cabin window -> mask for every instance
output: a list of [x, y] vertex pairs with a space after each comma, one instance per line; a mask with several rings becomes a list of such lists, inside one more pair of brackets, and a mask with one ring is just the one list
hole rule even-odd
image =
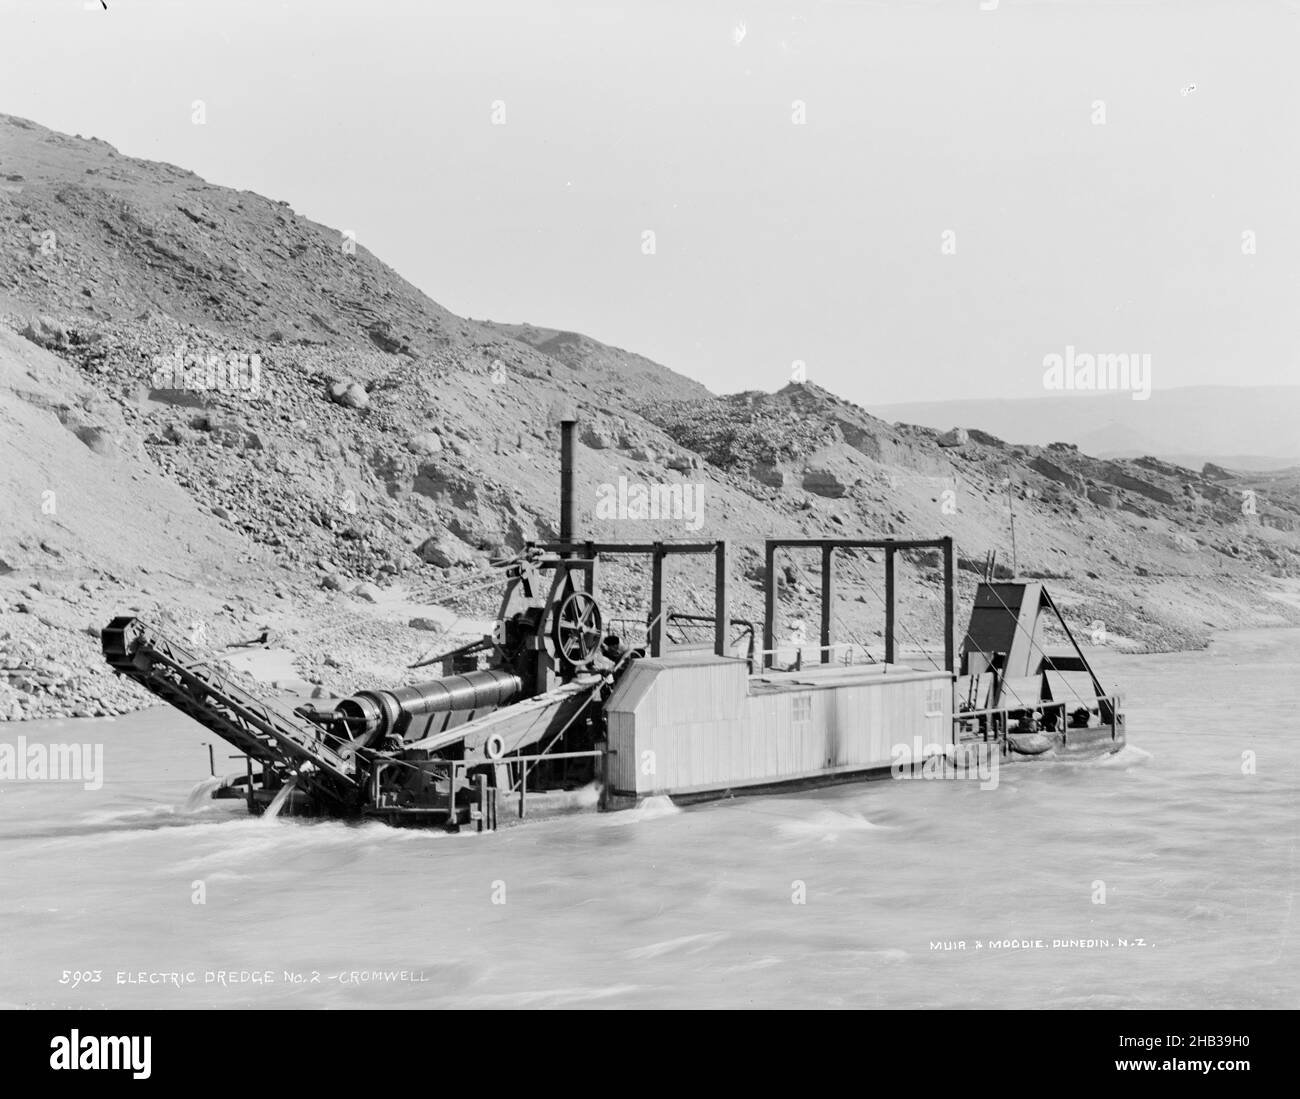
[[943, 689], [941, 685], [927, 687], [925, 699], [925, 717], [941, 717], [943, 713]]
[[810, 722], [811, 718], [811, 694], [804, 693], [794, 696], [793, 700], [792, 721], [797, 724]]

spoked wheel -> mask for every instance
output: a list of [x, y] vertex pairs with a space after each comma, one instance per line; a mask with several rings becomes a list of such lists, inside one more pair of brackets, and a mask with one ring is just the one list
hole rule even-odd
[[602, 616], [598, 603], [589, 593], [575, 589], [562, 601], [555, 615], [551, 636], [558, 654], [572, 666], [584, 666], [590, 663], [597, 654], [603, 637]]

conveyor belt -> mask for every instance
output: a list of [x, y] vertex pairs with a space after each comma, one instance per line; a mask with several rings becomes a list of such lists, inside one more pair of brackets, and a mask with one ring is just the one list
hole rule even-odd
[[299, 771], [306, 762], [332, 781], [326, 784], [337, 797], [357, 788], [354, 763], [333, 747], [320, 727], [261, 700], [220, 673], [213, 666], [137, 617], [116, 617], [102, 633], [103, 653], [111, 666], [235, 746], [241, 752], [280, 772]]

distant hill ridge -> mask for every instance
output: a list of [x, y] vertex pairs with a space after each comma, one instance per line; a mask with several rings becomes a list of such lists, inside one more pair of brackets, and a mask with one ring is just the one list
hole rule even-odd
[[1300, 464], [1300, 385], [1251, 387], [1199, 386], [1153, 390], [1149, 399], [1135, 402], [1123, 393], [1051, 395], [1036, 398], [944, 400], [875, 406], [871, 411], [888, 420], [915, 423], [938, 428], [961, 424], [1027, 443], [1069, 442], [1103, 456], [1135, 457], [1147, 454], [1172, 460], [1182, 457], [1198, 467], [1206, 461], [1229, 466], [1241, 464], [1251, 468], [1277, 468]]

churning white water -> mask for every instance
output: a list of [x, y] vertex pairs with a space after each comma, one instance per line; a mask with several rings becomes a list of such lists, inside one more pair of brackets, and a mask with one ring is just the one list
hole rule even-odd
[[279, 817], [284, 807], [296, 788], [296, 782], [291, 780], [283, 785], [276, 793], [267, 807], [262, 817], [263, 821], [272, 821]]
[[1132, 746], [1107, 762], [1004, 766], [996, 790], [972, 781], [885, 781], [788, 796], [736, 800], [682, 809], [659, 799], [628, 813], [555, 818], [479, 837], [282, 818], [269, 828], [236, 802], [186, 801], [208, 768], [207, 732], [165, 707], [127, 719], [0, 726], [2, 739], [103, 742], [105, 784], [0, 783], [0, 1004], [14, 1006], [885, 1006], [1300, 1006], [1295, 901], [1300, 833], [1295, 715], [1300, 709], [1300, 630], [1225, 634], [1206, 653], [1100, 658], [1102, 676], [1126, 689]]
[[223, 783], [223, 777], [217, 776], [205, 778], [197, 783], [190, 792], [183, 807], [183, 812], [192, 813], [200, 811], [209, 806], [212, 795]]

